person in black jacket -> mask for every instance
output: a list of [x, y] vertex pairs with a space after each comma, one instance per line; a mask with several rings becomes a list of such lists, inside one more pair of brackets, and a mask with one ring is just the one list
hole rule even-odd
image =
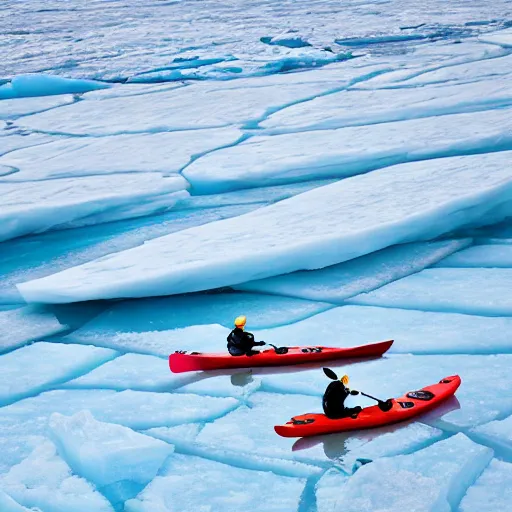
[[257, 351], [252, 350], [254, 346], [261, 346], [265, 345], [265, 341], [255, 342], [253, 333], [245, 332], [246, 316], [240, 316], [235, 319], [235, 327], [227, 337], [227, 343], [228, 352], [233, 356], [240, 356], [245, 355], [250, 356], [260, 353]]
[[323, 409], [326, 416], [331, 419], [337, 419], [347, 417], [357, 417], [357, 414], [363, 409], [359, 406], [352, 408], [345, 407], [344, 402], [349, 395], [358, 395], [359, 391], [349, 389], [346, 385], [349, 377], [345, 376], [338, 380], [330, 383], [325, 392], [323, 398]]

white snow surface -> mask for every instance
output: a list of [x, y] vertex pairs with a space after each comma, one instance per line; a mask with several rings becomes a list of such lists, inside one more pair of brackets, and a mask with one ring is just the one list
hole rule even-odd
[[146, 485], [155, 477], [159, 469], [165, 460], [173, 451], [173, 446], [164, 442], [132, 430], [124, 426], [101, 422], [96, 420], [89, 411], [82, 411], [70, 417], [55, 412], [50, 418], [49, 426], [58, 446], [62, 448], [63, 456], [75, 473], [81, 475], [100, 487], [126, 480]]
[[91, 175], [107, 175], [115, 173], [143, 173], [160, 172], [165, 175], [178, 173], [195, 156], [234, 143], [241, 137], [241, 132], [233, 127], [214, 130], [200, 130], [132, 135], [123, 135], [95, 138], [63, 138], [44, 145], [12, 152], [0, 159], [0, 164], [16, 167], [19, 171], [5, 178], [9, 181], [45, 180], [51, 178], [77, 177]]
[[0, 352], [18, 347], [28, 342], [40, 339], [47, 336], [51, 336], [67, 330], [67, 325], [62, 325], [52, 313], [39, 310], [31, 306], [4, 311], [0, 311], [0, 331], [2, 335], [0, 338]]
[[17, 98], [0, 100], [0, 119], [16, 119], [20, 117], [45, 111], [69, 104], [73, 103], [73, 96], [65, 94], [66, 95], [49, 96], [26, 98]]
[[505, 152], [459, 157], [400, 165], [319, 188], [241, 216], [194, 228], [156, 239], [138, 247], [37, 280], [17, 286], [25, 300], [43, 302], [69, 302], [102, 298], [135, 297], [172, 294], [210, 289], [305, 269], [318, 269], [357, 257], [394, 244], [428, 239], [476, 222], [499, 221], [512, 213], [512, 179], [509, 169], [510, 154]]
[[[512, 109], [499, 109], [479, 112], [432, 117], [328, 130], [310, 131], [271, 136], [255, 136], [237, 145], [211, 153], [195, 161], [184, 170], [183, 174], [198, 191], [219, 191], [304, 180], [314, 178], [343, 178], [390, 165], [438, 157], [460, 155], [481, 151], [512, 147]], [[4, 159], [4, 163], [10, 164], [10, 159]]]
[[41, 182], [33, 181], [18, 183], [0, 183], [0, 241], [25, 235], [73, 225], [85, 225], [145, 215], [164, 209], [170, 209], [179, 199], [188, 195], [186, 191], [187, 183], [181, 176], [164, 177], [161, 173], [132, 174], [65, 178]]

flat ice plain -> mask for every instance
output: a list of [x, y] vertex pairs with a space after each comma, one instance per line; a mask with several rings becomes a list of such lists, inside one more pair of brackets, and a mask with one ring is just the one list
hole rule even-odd
[[[0, 80], [0, 512], [374, 512], [384, 507], [387, 512], [502, 512], [509, 506], [511, 485], [512, 357], [512, 38], [509, 1], [462, 1], [386, 2], [330, 1], [271, 3], [249, 0], [228, 5], [218, 0], [148, 1], [4, 0], [0, 34], [5, 42]], [[351, 387], [378, 397], [395, 397], [458, 373], [463, 380], [455, 398], [416, 420], [375, 429], [300, 439], [280, 438], [272, 428], [297, 414], [322, 411], [321, 397], [328, 382], [319, 365], [233, 371], [170, 373], [167, 358], [175, 350], [223, 352], [234, 317], [244, 313], [257, 339], [278, 345], [318, 345], [347, 347], [394, 338], [392, 349], [380, 359], [330, 362], [339, 375], [348, 374]], [[348, 398], [347, 405], [374, 405], [361, 395]]]

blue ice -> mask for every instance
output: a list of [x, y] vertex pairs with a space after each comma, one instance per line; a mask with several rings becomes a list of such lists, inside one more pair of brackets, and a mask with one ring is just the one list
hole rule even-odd
[[29, 342], [61, 333], [67, 330], [67, 326], [60, 323], [56, 317], [52, 313], [44, 311], [31, 306], [21, 308], [17, 308], [0, 312], [0, 330], [2, 334], [0, 338], [0, 353], [16, 348]]
[[461, 433], [455, 436], [412, 454], [381, 459], [371, 464], [364, 465], [349, 479], [341, 475], [330, 474], [319, 481], [316, 488], [317, 506], [318, 512], [326, 512], [339, 509], [348, 512], [373, 512], [384, 504], [387, 510], [408, 510], [418, 512], [449, 512], [457, 507], [467, 488], [489, 463], [493, 454], [492, 450], [474, 443]]
[[349, 347], [389, 339], [395, 339], [389, 353], [440, 354], [480, 354], [511, 353], [510, 334], [512, 327], [512, 317], [490, 317], [453, 313], [398, 309], [389, 307], [357, 306], [348, 305], [331, 309], [298, 322], [275, 328], [258, 330], [256, 334], [260, 338], [275, 345], [291, 344], [298, 345], [322, 344], [326, 346]]
[[0, 489], [0, 509], [4, 512], [33, 512], [32, 510], [25, 507], [16, 502], [13, 498]]
[[192, 456], [176, 455], [170, 458], [166, 469], [149, 484], [136, 499], [128, 501], [125, 506], [125, 512], [160, 512], [194, 510], [201, 510], [204, 505], [213, 512], [238, 512], [242, 510], [250, 510], [254, 512], [281, 512], [285, 510], [297, 510], [305, 484], [305, 479], [278, 476], [268, 472], [254, 471], [238, 468]]
[[512, 464], [501, 460], [493, 459], [489, 465], [478, 478], [474, 484], [470, 487], [460, 504], [459, 512], [502, 512], [507, 510], [512, 499]]
[[512, 213], [512, 187], [508, 167], [510, 156], [509, 151], [490, 154], [458, 157], [399, 165], [318, 188], [247, 214], [159, 238], [136, 248], [118, 253], [44, 278], [17, 285], [26, 301], [47, 302], [71, 302], [96, 299], [165, 295], [204, 290], [232, 285], [300, 270], [321, 268], [355, 258], [397, 243], [427, 240], [462, 227], [475, 227], [501, 221]]
[[434, 267], [464, 267], [468, 268], [473, 267], [496, 268], [512, 268], [512, 245], [505, 245], [493, 244], [491, 245], [478, 245], [458, 252], [437, 263]]
[[312, 300], [319, 300], [332, 303], [341, 303], [346, 299], [358, 294], [368, 292], [411, 274], [418, 272], [470, 244], [472, 239], [433, 242], [398, 245], [333, 266], [318, 270], [296, 272], [289, 274], [246, 283], [236, 286], [237, 290], [266, 293], [289, 296]]
[[351, 298], [348, 302], [354, 304], [404, 308], [431, 311], [455, 312], [460, 313], [487, 316], [512, 316], [512, 296], [510, 292], [512, 285], [512, 268], [436, 268], [426, 270], [394, 282], [374, 291]]
[[86, 79], [72, 79], [42, 74], [24, 74], [15, 76], [8, 85], [0, 86], [0, 99], [1, 99], [67, 94], [72, 93], [82, 93], [93, 90], [108, 88], [108, 84]]
[[0, 487], [19, 503], [29, 508], [34, 507], [45, 512], [109, 512], [115, 511], [110, 504], [87, 480], [73, 473], [70, 468], [57, 452], [56, 448], [50, 441], [46, 441], [39, 446], [25, 459], [17, 465], [12, 467], [6, 474], [0, 476]]

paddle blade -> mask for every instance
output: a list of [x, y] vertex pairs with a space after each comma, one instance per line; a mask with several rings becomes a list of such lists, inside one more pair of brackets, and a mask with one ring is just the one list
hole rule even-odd
[[333, 380], [338, 380], [338, 378], [336, 374], [331, 369], [327, 368], [324, 367], [323, 370], [325, 375], [329, 378]]

